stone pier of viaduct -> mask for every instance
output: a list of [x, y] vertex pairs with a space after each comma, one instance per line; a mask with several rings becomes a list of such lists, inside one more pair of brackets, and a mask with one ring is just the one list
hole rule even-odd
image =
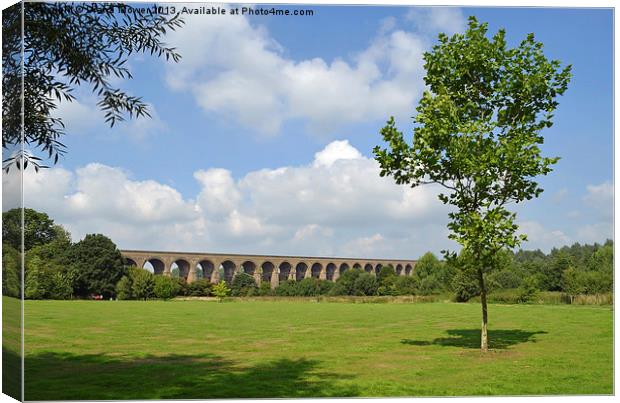
[[121, 253], [127, 264], [142, 268], [148, 267], [147, 262], [152, 267], [154, 274], [170, 276], [173, 268], [178, 268], [179, 277], [183, 278], [188, 282], [192, 282], [199, 278], [207, 278], [214, 284], [222, 280], [230, 282], [236, 273], [243, 272], [253, 276], [258, 284], [269, 282], [272, 288], [277, 287], [282, 281], [291, 280], [299, 281], [305, 278], [314, 278], [335, 281], [347, 270], [353, 268], [363, 270], [376, 276], [383, 266], [391, 265], [399, 276], [408, 276], [412, 275], [416, 260], [386, 259], [368, 259], [325, 257], [283, 256], [204, 253], [192, 253], [130, 250], [122, 250]]

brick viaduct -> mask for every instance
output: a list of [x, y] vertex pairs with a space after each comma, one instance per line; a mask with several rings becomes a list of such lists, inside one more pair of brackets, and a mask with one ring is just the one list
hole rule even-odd
[[[192, 253], [130, 250], [120, 251], [128, 265], [144, 268], [147, 262], [151, 265], [155, 275], [171, 275], [172, 268], [176, 266], [179, 271], [179, 277], [184, 278], [188, 283], [202, 277], [208, 279], [213, 283], [223, 280], [230, 282], [236, 273], [244, 272], [253, 276], [259, 285], [263, 282], [270, 282], [272, 288], [277, 287], [281, 281], [292, 280], [301, 280], [305, 278], [316, 278], [332, 281], [336, 281], [342, 273], [351, 268], [361, 269], [376, 276], [383, 266], [392, 265], [399, 276], [408, 276], [412, 275], [416, 260], [382, 259], [368, 259], [290, 256], [255, 255], [204, 253]], [[224, 276], [220, 279], [221, 270]]]

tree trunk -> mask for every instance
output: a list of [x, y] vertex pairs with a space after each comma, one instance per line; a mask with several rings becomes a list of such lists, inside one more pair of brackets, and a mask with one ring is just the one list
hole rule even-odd
[[487, 305], [486, 296], [486, 292], [482, 270], [480, 267], [478, 270], [478, 275], [481, 292], [482, 318], [481, 339], [481, 351], [484, 353], [488, 352], [488, 332], [487, 328], [488, 326]]

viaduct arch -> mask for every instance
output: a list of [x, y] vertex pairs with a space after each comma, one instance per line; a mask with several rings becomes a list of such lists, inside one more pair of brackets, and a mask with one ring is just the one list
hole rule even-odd
[[204, 278], [214, 283], [224, 280], [230, 282], [235, 274], [243, 272], [253, 276], [259, 285], [264, 282], [269, 282], [272, 288], [277, 287], [282, 281], [291, 280], [299, 281], [305, 278], [314, 278], [332, 281], [336, 281], [346, 270], [353, 269], [363, 270], [373, 275], [377, 275], [383, 266], [391, 265], [395, 269], [397, 276], [412, 276], [416, 264], [416, 260], [388, 259], [371, 259], [326, 257], [255, 255], [207, 253], [150, 251], [134, 250], [120, 250], [126, 263], [143, 269], [147, 263], [152, 267], [155, 275], [173, 276], [173, 271], [190, 283], [200, 278]]

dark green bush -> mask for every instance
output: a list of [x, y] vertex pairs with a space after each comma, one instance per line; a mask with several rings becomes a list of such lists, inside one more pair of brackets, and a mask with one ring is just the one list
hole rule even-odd
[[127, 276], [123, 276], [116, 285], [116, 295], [117, 299], [122, 300], [129, 300], [133, 298], [132, 293], [132, 286], [130, 278]]
[[254, 277], [246, 273], [239, 273], [234, 276], [230, 287], [232, 296], [244, 296], [253, 295], [253, 294], [257, 287]]
[[284, 281], [276, 288], [275, 288], [274, 292], [276, 296], [296, 296], [296, 284], [295, 280], [287, 280], [289, 281]]
[[455, 294], [455, 302], [466, 302], [473, 297], [480, 295], [480, 288], [478, 283], [475, 278], [471, 275], [467, 273], [463, 272], [457, 272], [453, 279], [452, 288]]
[[537, 295], [539, 291], [537, 287], [537, 280], [533, 277], [527, 277], [523, 282], [522, 286], [518, 288], [518, 303], [524, 303], [531, 302]]
[[296, 283], [296, 296], [304, 296], [306, 297], [311, 296], [315, 296], [319, 295], [319, 280], [312, 278], [306, 278]]
[[190, 296], [199, 296], [197, 297], [206, 296], [212, 296], [212, 285], [208, 279], [199, 279], [191, 283], [188, 283], [185, 287], [185, 295]]
[[394, 285], [396, 295], [416, 295], [417, 293], [418, 283], [416, 277], [407, 277], [401, 276], [396, 278]]
[[361, 272], [357, 277], [354, 283], [354, 295], [363, 296], [371, 296], [377, 294], [378, 287], [378, 283], [376, 278], [370, 274], [365, 272]]
[[146, 300], [154, 296], [154, 286], [155, 284], [154, 275], [145, 269], [131, 268], [130, 267], [129, 274], [131, 282], [131, 289], [133, 298], [138, 299]]
[[487, 288], [492, 289], [511, 289], [521, 287], [523, 279], [522, 276], [517, 273], [512, 269], [505, 269], [494, 273], [491, 273], [488, 277]]
[[429, 275], [429, 276], [422, 278], [419, 283], [418, 290], [419, 295], [431, 295], [440, 293], [442, 290], [442, 285], [439, 281], [435, 275]]
[[178, 283], [175, 279], [165, 276], [154, 276], [154, 285], [153, 292], [155, 297], [166, 300], [173, 298], [177, 295], [179, 291], [179, 287]]
[[333, 282], [325, 280], [319, 280], [318, 285], [318, 294], [321, 295], [328, 295], [335, 284]]
[[273, 291], [272, 291], [270, 282], [268, 282], [262, 281], [258, 291], [258, 295], [263, 296], [269, 296], [273, 295]]
[[356, 295], [355, 283], [357, 279], [363, 272], [358, 269], [351, 269], [344, 272], [338, 279], [334, 288], [330, 291], [332, 295]]

